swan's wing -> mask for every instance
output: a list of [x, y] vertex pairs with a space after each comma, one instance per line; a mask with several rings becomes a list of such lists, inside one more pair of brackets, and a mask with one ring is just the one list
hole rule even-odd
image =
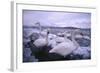
[[64, 56], [69, 55], [71, 52], [72, 54], [72, 51], [76, 49], [76, 45], [75, 47], [73, 43], [71, 43], [65, 42], [67, 43], [62, 43], [60, 48], [62, 49], [58, 51], [58, 52]]
[[76, 47], [72, 44], [74, 43], [70, 43], [64, 42], [60, 44], [59, 44], [52, 49], [51, 48], [50, 53], [55, 53], [59, 54], [63, 56], [65, 56], [71, 53], [75, 48]]
[[44, 39], [37, 39], [36, 42], [35, 40], [33, 44], [37, 47], [41, 47], [46, 45], [46, 40]]
[[48, 42], [48, 46], [51, 46], [53, 49], [57, 44], [55, 40], [49, 40]]

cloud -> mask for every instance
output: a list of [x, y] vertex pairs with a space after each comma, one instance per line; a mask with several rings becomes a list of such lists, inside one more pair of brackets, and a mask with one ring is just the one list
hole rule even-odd
[[24, 25], [30, 26], [34, 26], [36, 22], [40, 22], [42, 26], [48, 26], [57, 27], [55, 26], [60, 27], [73, 27], [86, 28], [90, 28], [91, 26], [91, 14], [89, 13], [84, 13], [74, 12], [76, 13], [72, 12], [52, 12], [48, 11], [50, 12], [46, 11], [34, 11], [30, 10], [29, 12], [29, 10], [25, 10], [24, 12], [23, 10], [23, 17]]

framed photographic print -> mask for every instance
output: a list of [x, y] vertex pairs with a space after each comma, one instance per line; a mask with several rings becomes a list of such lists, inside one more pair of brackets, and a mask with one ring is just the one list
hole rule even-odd
[[53, 5], [47, 5], [30, 3], [26, 3], [12, 2], [11, 7], [12, 5], [12, 47], [11, 54], [12, 52], [11, 65], [11, 69], [15, 71], [16, 70], [27, 70], [44, 69], [48, 68], [49, 69], [59, 68], [87, 66], [91, 66], [96, 65], [96, 57], [95, 38], [95, 33], [96, 15], [96, 8], [94, 7], [77, 7], [73, 6]]

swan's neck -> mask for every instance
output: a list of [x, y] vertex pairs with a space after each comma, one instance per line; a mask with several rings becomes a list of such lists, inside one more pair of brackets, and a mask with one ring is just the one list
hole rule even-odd
[[75, 33], [72, 33], [72, 34], [71, 38], [73, 43], [75, 44], [76, 48], [76, 50], [79, 46], [79, 45], [75, 39]]
[[48, 35], [49, 33], [47, 31], [46, 39], [46, 43], [48, 46]]
[[41, 36], [41, 28], [42, 28], [40, 24], [39, 25], [39, 36]]
[[68, 37], [65, 33], [64, 37], [65, 41], [67, 41]]

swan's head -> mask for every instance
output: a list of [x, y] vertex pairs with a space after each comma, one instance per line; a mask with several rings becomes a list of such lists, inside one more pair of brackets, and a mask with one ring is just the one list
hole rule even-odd
[[70, 37], [71, 36], [71, 32], [69, 31], [67, 31], [63, 33], [64, 35], [64, 37]]
[[50, 33], [50, 29], [47, 29], [47, 35]]

